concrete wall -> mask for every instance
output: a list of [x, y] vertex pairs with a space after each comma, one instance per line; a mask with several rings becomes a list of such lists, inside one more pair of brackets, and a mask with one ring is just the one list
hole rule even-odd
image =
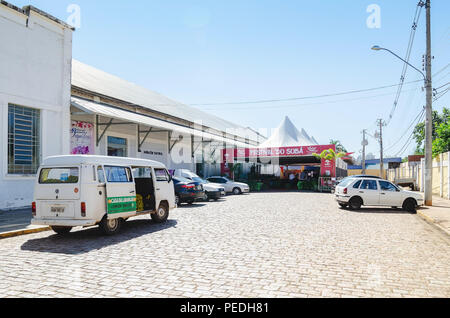
[[[433, 195], [439, 196], [443, 198], [450, 199], [450, 181], [449, 177], [450, 175], [449, 171], [450, 167], [450, 152], [439, 155], [433, 160], [432, 179], [432, 187]], [[423, 182], [424, 178], [423, 174], [424, 172], [424, 159], [419, 163], [415, 164], [406, 163], [402, 163], [400, 167], [396, 169], [390, 169], [388, 173], [388, 179], [392, 181], [399, 178], [414, 178], [417, 180], [417, 184], [422, 192], [424, 191], [424, 186]]]
[[[365, 174], [368, 175], [376, 176], [380, 176], [380, 171], [378, 168], [377, 170], [371, 169], [366, 169], [366, 170]], [[363, 174], [362, 171], [362, 169], [349, 169], [348, 172], [348, 176], [359, 175]], [[383, 174], [382, 178], [386, 178], [387, 173], [386, 169]]]
[[0, 209], [11, 209], [31, 205], [34, 180], [34, 175], [8, 175], [7, 164], [8, 146], [8, 104], [15, 104], [40, 110], [41, 126], [41, 158], [52, 155], [69, 154], [70, 108], [71, 66], [72, 54], [72, 30], [66, 26], [59, 23], [32, 10], [26, 12], [0, 4], [0, 141]]

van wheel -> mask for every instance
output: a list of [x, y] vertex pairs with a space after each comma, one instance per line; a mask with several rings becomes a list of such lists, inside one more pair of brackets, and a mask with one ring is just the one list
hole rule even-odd
[[353, 198], [349, 201], [349, 205], [350, 209], [355, 210], [359, 210], [361, 207], [363, 202], [362, 201], [360, 198], [356, 197], [357, 198]]
[[119, 232], [121, 228], [122, 222], [123, 221], [119, 218], [113, 219], [108, 219], [106, 215], [101, 222], [100, 224], [100, 228], [104, 234], [109, 235], [113, 235]]
[[416, 204], [415, 200], [410, 198], [410, 199], [405, 200], [404, 204], [403, 205], [403, 210], [407, 211], [411, 213], [416, 213]]
[[169, 214], [169, 210], [166, 204], [161, 204], [156, 212], [157, 213], [151, 214], [151, 216], [152, 220], [157, 223], [163, 223], [167, 221]]
[[53, 226], [51, 226], [51, 229], [56, 233], [60, 235], [65, 235], [69, 233], [72, 229], [72, 227]]

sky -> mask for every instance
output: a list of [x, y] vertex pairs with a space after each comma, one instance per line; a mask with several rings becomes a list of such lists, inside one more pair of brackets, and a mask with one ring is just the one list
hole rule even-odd
[[[418, 1], [414, 0], [337, 0], [304, 1], [300, 0], [224, 0], [220, 1], [182, 0], [149, 1], [73, 0], [8, 0], [16, 6], [32, 5], [76, 26], [73, 38], [73, 58], [162, 94], [177, 101], [194, 106], [241, 125], [259, 129], [275, 129], [287, 115], [299, 129], [303, 128], [322, 144], [328, 144], [331, 139], [338, 140], [356, 156], [360, 155], [363, 128], [374, 136], [377, 118], [388, 120], [398, 88], [394, 87], [353, 94], [273, 102], [241, 104], [244, 102], [299, 98], [331, 94], [399, 84], [403, 63], [385, 51], [372, 51], [373, 44], [388, 48], [404, 58]], [[408, 142], [414, 122], [425, 104], [423, 81], [404, 85], [397, 108], [392, 119], [383, 131], [385, 156], [405, 156], [414, 152], [415, 142]], [[450, 78], [450, 19], [450, 0], [432, 0], [432, 45], [434, 84], [436, 88], [448, 83]], [[409, 62], [418, 68], [422, 69], [422, 56], [425, 52], [425, 9], [422, 9]], [[444, 106], [450, 107], [450, 93], [434, 102], [433, 109], [440, 111]], [[376, 4], [380, 10], [378, 24], [368, 25], [367, 21], [375, 12], [366, 10]], [[377, 140], [369, 136], [367, 152], [379, 156], [379, 145]], [[405, 82], [420, 80], [422, 76], [416, 70], [408, 69]]]

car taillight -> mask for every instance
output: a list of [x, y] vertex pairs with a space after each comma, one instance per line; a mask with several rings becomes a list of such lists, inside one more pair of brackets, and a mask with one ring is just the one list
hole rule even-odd
[[32, 215], [35, 216], [36, 216], [36, 202], [32, 202]]
[[348, 189], [346, 187], [343, 191], [343, 194], [347, 194], [348, 193]]
[[183, 185], [180, 187], [187, 189], [194, 189], [195, 187], [195, 185]]
[[81, 202], [81, 216], [84, 217], [86, 216], [86, 204], [85, 202]]

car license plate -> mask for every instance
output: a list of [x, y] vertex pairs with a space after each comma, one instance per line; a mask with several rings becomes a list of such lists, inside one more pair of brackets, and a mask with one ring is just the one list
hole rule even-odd
[[65, 207], [51, 207], [51, 212], [56, 213], [64, 213], [65, 209]]

